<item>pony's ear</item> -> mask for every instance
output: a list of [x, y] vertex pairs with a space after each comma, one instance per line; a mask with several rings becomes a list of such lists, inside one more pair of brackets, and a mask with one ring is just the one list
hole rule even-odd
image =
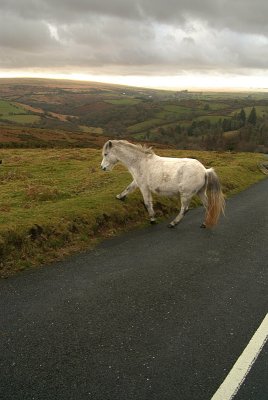
[[112, 143], [110, 139], [108, 143], [108, 148], [110, 149], [112, 147]]

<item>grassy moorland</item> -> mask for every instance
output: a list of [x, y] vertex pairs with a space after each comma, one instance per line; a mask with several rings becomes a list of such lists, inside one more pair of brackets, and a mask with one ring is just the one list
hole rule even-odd
[[[0, 149], [0, 159], [4, 160], [0, 168], [0, 276], [6, 277], [20, 270], [43, 264], [62, 257], [67, 254], [90, 247], [102, 238], [111, 236], [132, 228], [143, 225], [147, 219], [147, 214], [142, 204], [142, 198], [138, 191], [132, 195], [123, 203], [115, 199], [115, 195], [121, 191], [130, 181], [130, 174], [121, 166], [117, 166], [110, 174], [100, 171], [101, 151], [93, 149]], [[221, 180], [224, 192], [228, 196], [238, 192], [264, 177], [258, 167], [264, 157], [258, 154], [205, 152], [191, 151], [160, 150], [156, 152], [161, 155], [197, 158], [207, 166], [214, 166]], [[160, 219], [166, 217], [178, 210], [178, 202], [173, 199], [155, 198], [155, 207]], [[197, 205], [197, 199], [191, 205]]]
[[[0, 147], [49, 147], [53, 146], [64, 147], [70, 146], [91, 147], [91, 142], [95, 142], [95, 135], [154, 142], [174, 146], [181, 149], [194, 149], [228, 151], [268, 152], [268, 91], [232, 93], [220, 92], [168, 91], [89, 82], [37, 79], [16, 79], [0, 79]], [[71, 140], [65, 141], [63, 131]], [[236, 132], [235, 135], [225, 135], [226, 132]], [[19, 127], [23, 130], [23, 135], [18, 131]], [[45, 132], [53, 132], [48, 137]]]

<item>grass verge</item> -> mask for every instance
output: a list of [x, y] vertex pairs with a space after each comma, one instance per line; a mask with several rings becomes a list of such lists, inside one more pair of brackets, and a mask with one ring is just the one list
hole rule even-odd
[[[100, 240], [145, 224], [148, 217], [142, 203], [142, 197], [138, 191], [132, 195], [123, 203], [114, 198], [130, 182], [131, 177], [124, 167], [118, 165], [110, 174], [100, 171], [101, 151], [92, 149], [50, 149], [46, 150], [2, 149], [0, 155], [3, 163], [0, 167], [0, 276], [6, 277], [26, 268], [33, 267], [59, 259], [68, 254], [94, 246]], [[160, 150], [156, 152], [161, 155], [181, 157], [193, 157], [198, 159], [206, 166], [215, 168], [221, 180], [224, 193], [229, 196], [266, 177], [257, 166], [263, 162], [263, 156], [257, 154], [241, 153], [228, 153], [164, 150]], [[160, 198], [156, 197], [154, 205], [159, 218], [165, 218], [178, 210], [179, 205], [177, 199]], [[198, 201], [194, 199], [191, 206], [197, 205]]]

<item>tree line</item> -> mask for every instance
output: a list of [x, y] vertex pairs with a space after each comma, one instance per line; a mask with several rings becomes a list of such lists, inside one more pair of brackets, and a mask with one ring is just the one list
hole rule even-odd
[[174, 145], [179, 148], [186, 149], [216, 150], [221, 151], [248, 151], [268, 153], [268, 113], [258, 117], [255, 106], [251, 110], [247, 116], [243, 108], [237, 113], [230, 117], [223, 118], [213, 122], [209, 119], [204, 118], [197, 120], [193, 120], [190, 125], [177, 124], [173, 126], [165, 127], [159, 127], [158, 129], [149, 131], [145, 136], [145, 140], [156, 141], [165, 144]]

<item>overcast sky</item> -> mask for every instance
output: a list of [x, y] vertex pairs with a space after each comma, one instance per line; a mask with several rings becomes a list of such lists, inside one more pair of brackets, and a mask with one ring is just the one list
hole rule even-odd
[[100, 81], [104, 77], [113, 82], [120, 78], [123, 82], [132, 84], [134, 79], [150, 86], [194, 86], [225, 86], [268, 87], [268, 0], [108, 0], [0, 0], [0, 76], [19, 74], [74, 74], [70, 76], [88, 76]]

